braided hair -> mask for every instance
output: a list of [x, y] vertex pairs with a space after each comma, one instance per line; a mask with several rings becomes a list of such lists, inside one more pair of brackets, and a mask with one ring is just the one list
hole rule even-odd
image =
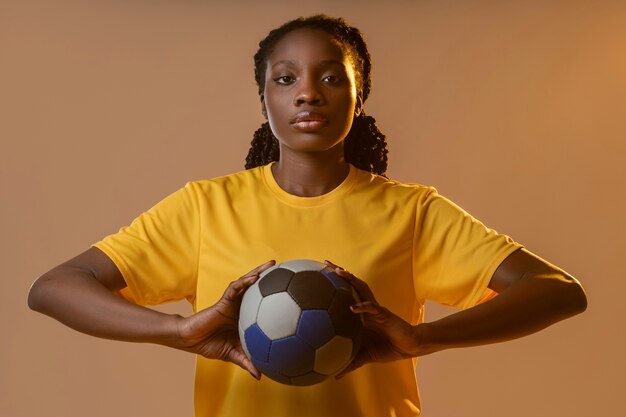
[[[259, 48], [254, 56], [255, 70], [255, 78], [260, 96], [264, 94], [265, 82], [265, 75], [267, 67], [267, 60], [279, 40], [292, 31], [303, 28], [322, 30], [340, 42], [350, 56], [355, 67], [355, 75], [357, 87], [364, 103], [369, 95], [371, 84], [370, 74], [371, 68], [371, 58], [366, 45], [358, 29], [350, 26], [342, 18], [333, 18], [323, 15], [317, 15], [306, 18], [299, 18], [286, 23], [270, 32], [267, 37], [259, 43]], [[362, 112], [354, 118], [352, 126], [344, 142], [344, 153], [345, 161], [360, 169], [384, 176], [387, 169], [387, 145], [385, 138], [376, 125], [375, 119]], [[271, 130], [269, 123], [265, 122], [255, 131], [246, 160], [245, 168], [249, 169], [279, 160], [279, 148], [278, 141]]]

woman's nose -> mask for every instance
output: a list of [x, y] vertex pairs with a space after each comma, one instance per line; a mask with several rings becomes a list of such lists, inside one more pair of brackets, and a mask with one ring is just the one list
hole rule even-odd
[[322, 101], [322, 97], [319, 88], [320, 86], [316, 83], [314, 79], [308, 77], [301, 80], [300, 82], [294, 98], [294, 104], [298, 105], [309, 104], [318, 104]]

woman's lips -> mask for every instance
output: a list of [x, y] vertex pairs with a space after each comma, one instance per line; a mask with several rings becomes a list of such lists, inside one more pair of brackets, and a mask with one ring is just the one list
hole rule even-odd
[[328, 122], [327, 118], [323, 115], [319, 113], [313, 112], [306, 111], [296, 114], [291, 120], [291, 125], [295, 128], [302, 131], [307, 132], [311, 132], [316, 131], [324, 127]]

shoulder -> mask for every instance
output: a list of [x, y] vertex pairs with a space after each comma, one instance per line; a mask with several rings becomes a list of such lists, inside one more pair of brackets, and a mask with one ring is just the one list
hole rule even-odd
[[206, 194], [227, 192], [225, 193], [238, 193], [247, 190], [256, 188], [262, 180], [262, 172], [263, 166], [251, 169], [245, 170], [230, 174], [207, 179], [194, 180], [187, 183], [184, 188], [196, 193]]
[[434, 187], [417, 183], [411, 183], [403, 182], [358, 169], [358, 179], [356, 189], [364, 193], [369, 193], [380, 198], [423, 201], [438, 195], [437, 191]]

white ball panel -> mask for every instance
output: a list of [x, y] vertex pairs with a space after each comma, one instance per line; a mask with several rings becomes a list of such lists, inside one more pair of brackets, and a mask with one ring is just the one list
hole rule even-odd
[[239, 318], [239, 325], [242, 329], [244, 331], [250, 326], [256, 322], [257, 313], [263, 297], [262, 296], [257, 282], [247, 289], [243, 297], [240, 309]]
[[315, 360], [314, 371], [326, 375], [333, 375], [337, 373], [347, 366], [351, 358], [352, 350], [352, 342], [350, 339], [340, 336], [336, 336], [324, 345], [316, 350], [316, 356]]
[[293, 260], [285, 262], [280, 265], [283, 269], [284, 268], [288, 269], [294, 272], [309, 271], [321, 271], [326, 265], [322, 263], [313, 260], [301, 259], [298, 260]]
[[241, 343], [243, 349], [245, 353], [248, 358], [251, 358], [250, 352], [248, 350], [245, 340], [244, 335], [244, 331], [241, 326], [241, 322], [238, 327], [239, 336]]
[[287, 292], [280, 292], [268, 296], [262, 299], [258, 312], [257, 318], [257, 322], [262, 331], [272, 340], [284, 338], [295, 334], [297, 327], [301, 311], [299, 307]]

